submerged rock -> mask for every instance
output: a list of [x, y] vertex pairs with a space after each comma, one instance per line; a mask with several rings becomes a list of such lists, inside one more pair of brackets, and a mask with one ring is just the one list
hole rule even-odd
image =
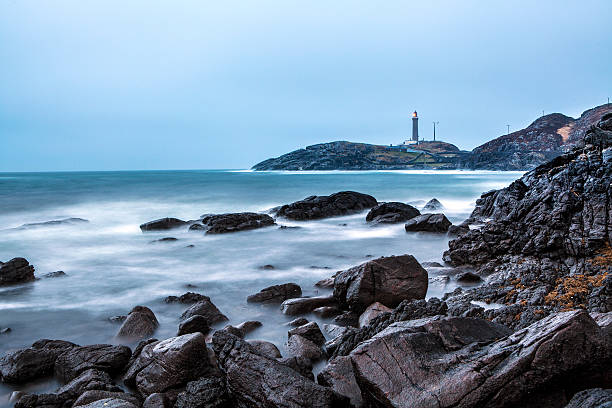
[[444, 209], [444, 206], [435, 198], [433, 198], [429, 201], [428, 201], [422, 209], [423, 212], [428, 212], [439, 211]]
[[379, 223], [396, 223], [403, 222], [420, 215], [420, 211], [410, 205], [399, 202], [389, 202], [385, 203], [379, 204], [370, 210], [366, 217], [366, 222]]
[[49, 226], [66, 225], [75, 224], [88, 223], [89, 221], [85, 219], [74, 217], [68, 218], [57, 220], [52, 220], [43, 222], [31, 223], [26, 223], [19, 227], [21, 229], [26, 229], [40, 227]]
[[133, 339], [142, 339], [151, 336], [159, 326], [159, 323], [154, 313], [148, 307], [142, 306], [135, 306], [130, 312], [120, 328], [117, 335], [118, 338]]
[[140, 225], [140, 229], [144, 232], [146, 231], [167, 230], [184, 226], [188, 224], [188, 222], [175, 218], [163, 218], [157, 220], [151, 221]]
[[34, 268], [25, 258], [17, 257], [0, 264], [0, 286], [4, 285], [28, 282], [35, 280], [34, 272]]
[[275, 225], [274, 219], [268, 215], [264, 214], [246, 212], [244, 213], [231, 213], [225, 214], [207, 215], [201, 219], [202, 224], [207, 228], [206, 233], [209, 234], [215, 234], [235, 232], [260, 228], [268, 226]]
[[51, 278], [66, 277], [67, 275], [65, 272], [61, 271], [53, 271], [55, 272], [50, 272], [43, 275], [43, 278]]
[[449, 228], [452, 224], [446, 217], [444, 214], [439, 213], [437, 214], [424, 214], [411, 219], [404, 225], [407, 232], [426, 232], [443, 233], [447, 232]]
[[258, 293], [254, 294], [247, 297], [247, 302], [256, 303], [281, 303], [288, 299], [301, 297], [302, 291], [300, 286], [294, 283], [284, 283], [286, 284], [274, 285], [263, 289]]
[[303, 200], [281, 206], [276, 212], [277, 216], [295, 220], [310, 220], [352, 214], [376, 206], [377, 202], [375, 198], [369, 195], [351, 191], [343, 191], [327, 196], [312, 196], [308, 197]]
[[206, 296], [192, 292], [187, 292], [182, 295], [177, 297], [178, 296], [169, 296], [164, 299], [164, 303], [172, 303], [191, 304], [196, 303], [202, 301], [211, 300]]

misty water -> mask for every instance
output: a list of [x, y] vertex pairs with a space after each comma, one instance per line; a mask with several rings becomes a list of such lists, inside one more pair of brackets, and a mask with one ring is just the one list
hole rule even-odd
[[[193, 291], [207, 295], [235, 325], [246, 320], [260, 320], [264, 325], [246, 337], [274, 341], [284, 355], [288, 328], [284, 324], [294, 318], [280, 314], [279, 307], [246, 304], [246, 296], [272, 284], [295, 282], [301, 285], [305, 296], [327, 294], [313, 286], [316, 281], [375, 257], [412, 253], [420, 262], [440, 261], [449, 241], [445, 235], [405, 232], [402, 224], [373, 227], [365, 222], [365, 213], [316, 221], [298, 222], [279, 219], [277, 224], [301, 227], [296, 229], [280, 229], [276, 226], [258, 230], [219, 235], [209, 235], [184, 229], [143, 234], [139, 228], [140, 223], [167, 216], [193, 220], [206, 213], [262, 211], [316, 194], [321, 195], [349, 189], [370, 194], [380, 201], [399, 201], [411, 203], [419, 208], [432, 197], [438, 198], [445, 207], [445, 213], [454, 224], [465, 220], [482, 192], [505, 186], [522, 174], [517, 172], [419, 171], [320, 172], [182, 171], [149, 171], [144, 172], [4, 173], [0, 173], [0, 260], [5, 261], [18, 256], [27, 258], [35, 267], [38, 278], [52, 271], [65, 271], [66, 277], [42, 278], [30, 284], [0, 287], [0, 328], [10, 327], [13, 331], [0, 337], [0, 353], [27, 346], [41, 338], [64, 339], [80, 344], [113, 343], [119, 325], [108, 320], [111, 316], [127, 314], [134, 305], [145, 305], [152, 309], [161, 324], [154, 337], [167, 338], [176, 335], [180, 315], [187, 306], [163, 303], [164, 297]], [[455, 287], [452, 280], [446, 283], [437, 277], [445, 271], [431, 270], [428, 297], [439, 296]], [[23, 224], [63, 219], [70, 217], [86, 218], [86, 223], [19, 228]], [[34, 391], [48, 390], [55, 385], [44, 382], [38, 385], [18, 388]], [[177, 241], [151, 243], [163, 237], [175, 237]], [[2, 385], [0, 398], [15, 389]], [[308, 316], [321, 324], [330, 321]], [[274, 265], [274, 270], [262, 269], [262, 265]]]

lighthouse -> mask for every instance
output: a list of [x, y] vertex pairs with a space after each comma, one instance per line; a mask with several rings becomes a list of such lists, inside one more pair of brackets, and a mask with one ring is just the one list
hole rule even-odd
[[416, 111], [414, 111], [412, 115], [412, 141], [417, 143], [419, 139], [418, 134], [418, 116]]

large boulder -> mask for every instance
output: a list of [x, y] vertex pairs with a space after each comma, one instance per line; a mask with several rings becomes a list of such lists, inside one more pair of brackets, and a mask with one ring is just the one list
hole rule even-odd
[[438, 213], [436, 214], [424, 214], [410, 219], [405, 225], [405, 230], [408, 232], [424, 232], [443, 233], [447, 232], [452, 224], [443, 213]]
[[375, 198], [369, 195], [351, 191], [343, 191], [327, 196], [312, 196], [308, 197], [303, 200], [281, 206], [276, 213], [277, 216], [295, 220], [310, 220], [350, 214], [362, 211], [376, 206], [377, 202]]
[[288, 339], [295, 335], [298, 335], [309, 340], [318, 345], [321, 346], [325, 343], [325, 338], [318, 325], [316, 322], [310, 322], [300, 326], [292, 329], [288, 331]]
[[96, 369], [89, 369], [84, 371], [71, 381], [57, 390], [55, 393], [66, 400], [75, 400], [84, 393], [88, 391], [121, 392], [122, 391], [113, 381], [109, 374], [103, 371]]
[[317, 361], [323, 358], [324, 354], [321, 346], [316, 344], [312, 341], [303, 337], [300, 335], [294, 335], [289, 338], [287, 344], [287, 349], [291, 355], [301, 358], [304, 358], [313, 361]]
[[180, 322], [178, 330], [177, 336], [181, 336], [181, 335], [199, 332], [205, 335], [210, 331], [210, 326], [207, 318], [201, 315], [194, 315]]
[[204, 317], [210, 325], [220, 322], [229, 320], [210, 300], [210, 298], [206, 297], [207, 298], [196, 303], [186, 310], [181, 316], [181, 321], [184, 321], [188, 319], [193, 316], [199, 315]]
[[406, 221], [420, 215], [420, 211], [411, 205], [399, 202], [389, 202], [385, 203], [379, 204], [370, 210], [366, 217], [366, 222], [381, 223], [397, 223]]
[[50, 375], [53, 371], [56, 360], [61, 354], [78, 346], [76, 344], [59, 340], [39, 340], [29, 348], [17, 350], [6, 354], [0, 360], [0, 375], [3, 382], [10, 383], [23, 383]]
[[296, 298], [288, 299], [281, 304], [281, 312], [287, 315], [296, 315], [310, 313], [315, 309], [320, 307], [334, 305], [337, 303], [336, 299], [332, 296], [321, 296], [323, 297]]
[[379, 302], [388, 307], [394, 307], [404, 300], [423, 299], [427, 291], [428, 283], [428, 275], [426, 270], [422, 268], [416, 259], [410, 255], [403, 255], [379, 258], [338, 273], [335, 278], [334, 285], [334, 296], [339, 303], [347, 305], [350, 309], [358, 313], [362, 312], [372, 303]]
[[247, 297], [247, 302], [258, 303], [281, 303], [288, 299], [301, 297], [302, 291], [300, 286], [294, 283], [285, 283], [287, 284], [274, 285], [263, 289], [257, 293]]
[[202, 378], [188, 383], [185, 390], [179, 393], [173, 408], [230, 408], [233, 406], [227, 393], [224, 381], [219, 378], [212, 377], [210, 378]]
[[365, 311], [360, 315], [359, 320], [359, 326], [362, 327], [367, 326], [372, 320], [378, 316], [383, 313], [389, 313], [393, 310], [378, 302], [375, 302], [367, 307]]
[[551, 315], [514, 334], [503, 326], [478, 318], [432, 318], [394, 323], [367, 341], [363, 342], [349, 354], [362, 394], [380, 406], [442, 407], [492, 407], [541, 406], [562, 407], [566, 401], [565, 396], [588, 385], [592, 387], [604, 383], [611, 373], [612, 351], [609, 338], [585, 311], [572, 311]]
[[[115, 391], [93, 390], [89, 390], [82, 393], [74, 403], [73, 407], [79, 407], [87, 405], [98, 401], [110, 399], [118, 400], [122, 400], [132, 404], [137, 407], [141, 405], [140, 399], [132, 394], [126, 393], [122, 391], [119, 392]], [[109, 406], [105, 405], [99, 403], [97, 404], [102, 408]]]
[[158, 327], [159, 323], [154, 313], [148, 307], [142, 306], [135, 306], [130, 312], [120, 328], [117, 335], [118, 338], [133, 339], [140, 339], [148, 337], [152, 335]]
[[90, 369], [95, 369], [106, 372], [111, 375], [115, 375], [121, 372], [125, 367], [130, 359], [132, 353], [130, 348], [126, 346], [101, 344], [96, 345], [78, 346], [70, 349], [58, 355], [54, 367], [55, 374], [60, 381], [68, 382], [74, 379], [82, 373]]
[[352, 405], [356, 408], [361, 408], [365, 406], [352, 364], [351, 358], [347, 356], [342, 356], [330, 360], [326, 367], [316, 376], [319, 384], [331, 388], [338, 393], [349, 398]]
[[204, 375], [211, 369], [204, 335], [200, 333], [194, 333], [151, 343], [143, 347], [141, 352], [128, 368], [124, 378], [126, 384], [134, 387], [144, 396], [157, 392], [163, 392], [183, 385]]
[[144, 232], [146, 231], [167, 230], [180, 227], [188, 224], [188, 222], [175, 218], [170, 218], [166, 218], [158, 219], [153, 221], [147, 222], [140, 225], [140, 229]]
[[5, 263], [0, 263], [0, 286], [9, 284], [13, 284], [27, 282], [35, 280], [34, 272], [34, 268], [26, 259], [19, 257], [10, 260]]
[[612, 407], [612, 389], [593, 388], [576, 393], [565, 408], [608, 408]]
[[264, 214], [247, 212], [243, 213], [233, 213], [223, 214], [207, 215], [201, 219], [207, 234], [214, 234], [227, 233], [255, 229], [273, 225], [275, 224], [274, 219], [268, 215]]
[[241, 408], [254, 408], [263, 407], [267, 408], [282, 407], [290, 408], [311, 407], [348, 407], [348, 399], [336, 393], [330, 389], [319, 385], [287, 366], [274, 359], [256, 353], [249, 343], [225, 331], [218, 331], [213, 336], [213, 346], [221, 369], [225, 375], [228, 390], [235, 402], [235, 406]]

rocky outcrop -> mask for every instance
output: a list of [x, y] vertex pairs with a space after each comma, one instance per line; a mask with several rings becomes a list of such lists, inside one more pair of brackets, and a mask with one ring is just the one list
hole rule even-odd
[[276, 224], [273, 218], [266, 214], [262, 214], [249, 212], [243, 213], [235, 213], [208, 215], [205, 216], [200, 220], [207, 234], [215, 234], [228, 233], [249, 230], [270, 226]]
[[612, 389], [608, 389], [594, 388], [595, 389], [590, 389], [579, 392], [573, 397], [565, 408], [608, 408], [612, 406]]
[[254, 303], [281, 303], [287, 299], [298, 298], [303, 294], [300, 286], [294, 283], [285, 283], [287, 284], [274, 285], [263, 289], [257, 293], [247, 297], [247, 302]]
[[405, 230], [408, 232], [424, 232], [443, 233], [447, 232], [452, 224], [446, 217], [445, 215], [441, 213], [435, 214], [424, 214], [410, 219], [405, 225]]
[[422, 209], [422, 211], [428, 213], [436, 211], [440, 211], [444, 209], [444, 207], [440, 201], [435, 198], [433, 198], [429, 201], [428, 201]]
[[399, 202], [390, 202], [379, 204], [370, 210], [366, 217], [366, 221], [376, 224], [383, 224], [403, 222], [420, 215], [420, 211], [410, 205]]
[[168, 218], [164, 218], [148, 222], [140, 225], [140, 229], [144, 232], [146, 231], [150, 231], [167, 230], [184, 226], [188, 224], [188, 222], [175, 218], [166, 217]]
[[361, 313], [372, 303], [379, 302], [389, 307], [394, 307], [404, 300], [421, 299], [425, 297], [428, 285], [428, 275], [426, 270], [422, 268], [413, 256], [409, 255], [385, 257], [370, 261], [363, 264], [338, 273], [334, 281], [334, 296], [341, 305], [345, 305], [353, 311]]
[[28, 282], [35, 280], [34, 272], [34, 268], [26, 259], [18, 257], [10, 260], [5, 263], [0, 263], [0, 286], [19, 283]]
[[76, 347], [78, 345], [66, 341], [56, 340], [39, 340], [33, 344], [30, 348], [22, 349], [7, 353], [0, 360], [0, 373], [2, 381], [8, 383], [23, 383], [47, 376], [53, 373], [56, 359], [63, 353]]
[[308, 220], [325, 218], [346, 215], [362, 211], [373, 207], [377, 205], [376, 199], [369, 195], [351, 191], [344, 191], [326, 196], [312, 196], [308, 197], [303, 200], [281, 206], [276, 211], [277, 216], [295, 220]]
[[117, 337], [127, 339], [135, 339], [137, 340], [151, 336], [159, 326], [159, 324], [155, 315], [148, 307], [142, 306], [135, 306], [130, 312], [118, 331]]
[[74, 379], [85, 371], [92, 369], [100, 370], [111, 375], [115, 375], [121, 372], [127, 364], [130, 359], [132, 353], [129, 347], [101, 344], [96, 345], [78, 346], [69, 349], [58, 355], [54, 365], [55, 376], [61, 381], [68, 382]]

